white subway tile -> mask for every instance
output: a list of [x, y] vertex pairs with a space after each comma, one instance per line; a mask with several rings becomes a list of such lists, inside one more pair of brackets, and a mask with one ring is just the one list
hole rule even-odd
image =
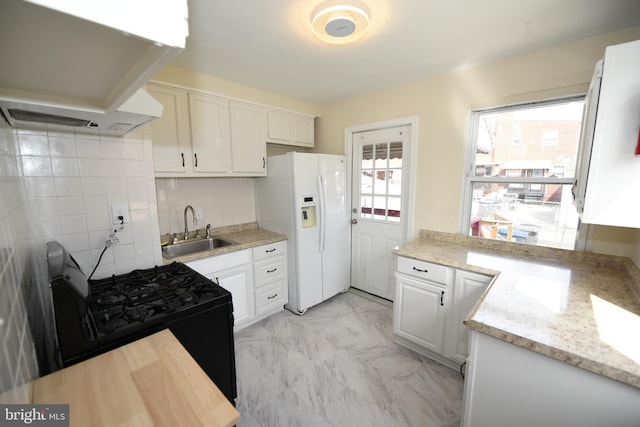
[[81, 177], [82, 195], [97, 195], [106, 194], [105, 178], [101, 177]]
[[87, 233], [86, 216], [84, 215], [62, 215], [58, 218], [60, 218], [61, 230], [64, 235], [68, 234], [81, 233]]
[[91, 213], [108, 212], [107, 195], [92, 195], [94, 196], [88, 195], [83, 197], [84, 205], [84, 209], [86, 213]]
[[20, 134], [18, 139], [20, 148], [20, 152], [23, 156], [27, 155], [38, 156], [49, 156], [49, 146], [47, 136], [43, 134]]
[[55, 192], [56, 196], [65, 196], [82, 195], [82, 188], [81, 179], [78, 177], [54, 177]]
[[99, 140], [92, 140], [84, 138], [76, 138], [77, 146], [78, 158], [101, 158], [102, 156], [101, 146]]
[[24, 176], [52, 176], [51, 158], [47, 157], [42, 157], [22, 156], [22, 168]]
[[51, 159], [53, 174], [55, 176], [80, 176], [78, 162], [77, 158], [59, 158], [55, 157]]
[[48, 136], [49, 143], [50, 155], [53, 157], [72, 157], [76, 158], [78, 155], [76, 141], [72, 136], [66, 137]]
[[79, 169], [80, 175], [84, 177], [91, 177], [104, 176], [105, 174], [103, 163], [103, 159], [87, 158], [78, 158]]

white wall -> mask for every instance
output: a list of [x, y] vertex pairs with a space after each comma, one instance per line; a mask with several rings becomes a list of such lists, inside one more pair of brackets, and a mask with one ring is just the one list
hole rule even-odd
[[[538, 100], [586, 92], [595, 63], [604, 55], [605, 46], [640, 39], [640, 26], [583, 39], [533, 52], [436, 76], [325, 105], [316, 124], [316, 151], [342, 154], [344, 150], [344, 128], [400, 117], [417, 116], [419, 121], [417, 155], [415, 220], [413, 230], [428, 229], [446, 232], [459, 232], [466, 147], [468, 140], [468, 123], [470, 111], [477, 108]], [[625, 234], [605, 227], [598, 227], [596, 240], [591, 246], [595, 252], [629, 256], [634, 248], [638, 250]]]

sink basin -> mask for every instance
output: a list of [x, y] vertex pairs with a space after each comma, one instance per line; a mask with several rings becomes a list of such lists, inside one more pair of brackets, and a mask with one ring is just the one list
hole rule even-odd
[[194, 240], [183, 241], [178, 243], [162, 247], [162, 253], [165, 258], [174, 258], [199, 252], [227, 246], [235, 245], [239, 243], [229, 240], [215, 237], [213, 238], [209, 238]]

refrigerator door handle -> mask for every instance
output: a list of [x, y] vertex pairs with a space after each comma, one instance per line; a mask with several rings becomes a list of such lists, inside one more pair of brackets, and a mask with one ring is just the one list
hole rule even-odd
[[320, 225], [319, 233], [320, 235], [320, 252], [326, 250], [326, 223], [325, 225], [326, 217], [326, 184], [324, 179], [322, 175], [318, 175], [318, 184], [320, 219], [319, 223]]

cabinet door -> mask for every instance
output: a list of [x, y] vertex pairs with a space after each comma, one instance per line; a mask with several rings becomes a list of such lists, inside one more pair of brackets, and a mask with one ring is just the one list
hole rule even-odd
[[397, 274], [396, 289], [396, 298], [394, 302], [394, 319], [393, 323], [394, 333], [427, 349], [438, 353], [442, 353], [443, 341], [445, 305], [445, 287], [439, 286], [410, 278], [401, 274]]
[[193, 173], [226, 173], [229, 160], [229, 144], [228, 121], [226, 103], [224, 99], [206, 95], [196, 94], [189, 94], [189, 104]]
[[450, 327], [446, 330], [446, 335], [449, 341], [447, 352], [447, 357], [454, 359], [461, 363], [465, 362], [468, 354], [469, 329], [463, 323], [464, 320], [479, 300], [491, 281], [492, 277], [461, 270], [455, 272], [453, 299], [453, 304]]
[[266, 175], [266, 129], [265, 108], [260, 106], [236, 102], [230, 102], [229, 104], [231, 139], [231, 172], [235, 174], [248, 175]]
[[163, 105], [163, 112], [161, 117], [150, 123], [154, 163], [154, 170], [161, 175], [162, 173], [179, 174], [186, 174], [191, 168], [191, 159], [189, 125], [187, 97], [186, 91], [174, 88], [149, 83], [146, 90], [158, 101]]
[[272, 110], [268, 110], [267, 113], [268, 142], [287, 144], [292, 141], [292, 133], [293, 127], [291, 114], [283, 111]]
[[241, 329], [250, 320], [254, 317], [255, 311], [252, 274], [250, 265], [243, 265], [218, 272], [213, 275], [218, 279], [220, 286], [231, 292], [233, 301], [234, 320], [235, 330]]
[[293, 115], [293, 141], [295, 145], [299, 145], [303, 146], [312, 147], [314, 146], [314, 118], [305, 116]]

